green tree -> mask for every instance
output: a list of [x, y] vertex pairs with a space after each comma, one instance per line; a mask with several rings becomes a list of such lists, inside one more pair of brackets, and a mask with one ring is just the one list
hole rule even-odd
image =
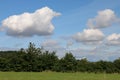
[[64, 72], [69, 71], [67, 72], [72, 71], [72, 72], [76, 71], [76, 60], [74, 56], [73, 57], [72, 53], [66, 53], [64, 57], [60, 60], [60, 66], [62, 71]]
[[42, 62], [43, 70], [52, 70], [53, 68], [54, 66], [55, 68], [55, 65], [58, 60], [58, 58], [55, 54], [55, 52], [53, 52], [45, 51], [42, 55], [42, 59], [41, 57]]
[[116, 72], [120, 73], [120, 58], [118, 59], [117, 59], [113, 62], [116, 68], [115, 71]]
[[87, 59], [85, 58], [86, 59], [77, 60], [77, 71], [84, 72], [86, 72], [88, 67], [89, 67], [88, 64], [89, 63]]

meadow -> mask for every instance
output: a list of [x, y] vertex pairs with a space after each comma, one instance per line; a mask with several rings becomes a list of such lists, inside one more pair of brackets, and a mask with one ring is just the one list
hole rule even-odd
[[72, 73], [63, 73], [59, 72], [61, 73], [57, 72], [0, 72], [0, 80], [120, 80], [120, 74], [110, 74], [100, 73], [94, 74], [96, 73], [78, 73], [80, 72]]

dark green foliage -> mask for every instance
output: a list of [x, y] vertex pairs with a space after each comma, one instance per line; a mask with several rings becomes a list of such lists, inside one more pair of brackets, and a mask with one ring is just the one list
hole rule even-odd
[[118, 59], [117, 59], [114, 61], [115, 69], [116, 72], [120, 73], [120, 58]]
[[56, 52], [51, 52], [43, 50], [43, 48], [36, 48], [34, 44], [32, 43], [30, 43], [27, 50], [22, 48], [18, 51], [1, 51], [0, 54], [0, 71], [6, 71], [27, 72], [39, 72], [43, 71], [48, 70], [59, 72], [86, 72], [103, 73], [120, 73], [120, 58], [115, 60], [116, 61], [111, 62], [107, 61], [103, 61], [91, 62], [86, 59], [76, 60], [72, 53], [66, 53], [64, 57], [60, 59], [56, 56]]
[[84, 72], [86, 72], [88, 67], [89, 67], [88, 64], [88, 63], [87, 59], [80, 59], [82, 60], [77, 60], [77, 71]]
[[61, 58], [59, 62], [60, 66], [59, 64], [60, 68], [60, 71], [67, 72], [71, 71], [73, 71], [71, 72], [76, 71], [76, 60], [74, 56], [73, 57], [72, 53], [66, 53], [66, 55], [62, 58]]

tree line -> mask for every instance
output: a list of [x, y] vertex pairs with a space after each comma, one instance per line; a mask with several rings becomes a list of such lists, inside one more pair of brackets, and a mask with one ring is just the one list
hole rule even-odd
[[34, 44], [32, 43], [30, 43], [27, 49], [22, 49], [18, 51], [0, 51], [0, 71], [8, 71], [25, 72], [36, 72], [49, 71], [64, 72], [86, 72], [103, 73], [120, 73], [120, 58], [110, 62], [111, 61], [104, 61], [102, 60], [94, 62], [91, 62], [86, 59], [83, 59], [77, 60], [70, 52], [65, 54], [65, 56], [59, 59], [57, 55], [56, 57], [56, 52], [50, 52], [41, 48], [36, 48]]

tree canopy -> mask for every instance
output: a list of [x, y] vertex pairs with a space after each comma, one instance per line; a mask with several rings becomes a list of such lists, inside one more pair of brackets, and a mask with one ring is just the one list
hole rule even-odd
[[0, 51], [0, 71], [14, 71], [19, 72], [23, 71], [28, 72], [39, 72], [43, 71], [48, 70], [59, 72], [93, 72], [98, 73], [102, 72], [111, 73], [120, 73], [120, 58], [112, 62], [108, 61], [103, 61], [91, 62], [86, 59], [82, 59], [78, 60], [74, 57], [72, 53], [66, 53], [65, 56], [60, 59], [56, 56], [56, 52], [52, 52], [45, 50], [42, 49], [44, 48], [36, 48], [34, 44], [35, 43], [29, 43], [29, 45], [27, 49], [23, 49], [22, 47], [19, 51]]

